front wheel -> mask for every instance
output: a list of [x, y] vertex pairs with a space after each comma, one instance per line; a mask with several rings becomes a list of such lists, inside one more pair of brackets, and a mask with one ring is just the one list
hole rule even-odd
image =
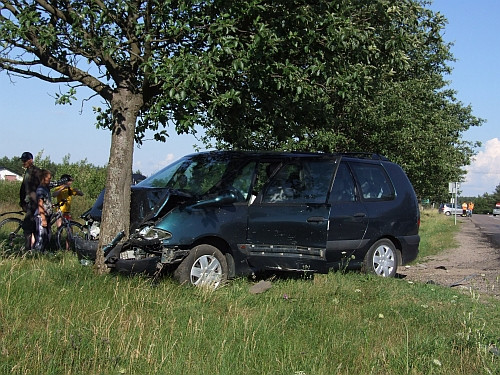
[[184, 284], [188, 283], [195, 286], [206, 286], [216, 288], [227, 280], [228, 270], [227, 260], [220, 250], [210, 245], [198, 245], [192, 249], [187, 257], [183, 260], [174, 273], [174, 277], [179, 283]]
[[393, 277], [396, 275], [397, 267], [399, 263], [399, 253], [392, 242], [386, 239], [381, 239], [373, 244], [365, 256], [363, 263], [363, 272], [372, 273], [385, 277]]
[[64, 223], [58, 228], [56, 238], [56, 244], [58, 250], [75, 250], [75, 238], [78, 237], [81, 239], [87, 239], [87, 234], [84, 230], [83, 225], [79, 223], [74, 221], [70, 221], [69, 223]]
[[12, 252], [20, 252], [24, 251], [26, 241], [24, 237], [24, 233], [22, 227], [23, 221], [18, 218], [6, 218], [0, 222], [0, 242], [5, 241], [8, 250]]

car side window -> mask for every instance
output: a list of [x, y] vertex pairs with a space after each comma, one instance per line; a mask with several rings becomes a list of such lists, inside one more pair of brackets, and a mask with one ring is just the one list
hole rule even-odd
[[293, 203], [325, 203], [327, 198], [330, 187], [332, 175], [335, 165], [335, 161], [325, 160], [298, 160], [285, 165], [276, 173], [263, 193], [262, 203], [278, 203], [282, 202]]
[[245, 200], [247, 200], [255, 168], [255, 162], [250, 162], [242, 168], [236, 176], [233, 182], [233, 186], [241, 195]]
[[391, 200], [395, 198], [395, 190], [384, 168], [380, 164], [358, 163], [350, 163], [359, 185], [363, 199], [368, 201], [387, 200]]
[[345, 163], [341, 163], [337, 171], [334, 182], [331, 195], [330, 196], [330, 202], [352, 202], [356, 201], [356, 190], [354, 181], [348, 167]]

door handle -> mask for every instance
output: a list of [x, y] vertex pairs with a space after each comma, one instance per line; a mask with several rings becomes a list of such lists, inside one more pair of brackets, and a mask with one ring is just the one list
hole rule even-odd
[[311, 217], [310, 216], [307, 220], [307, 222], [311, 222], [318, 223], [326, 221], [327, 220], [323, 217], [315, 216]]
[[360, 212], [361, 213], [357, 213], [353, 215], [355, 218], [362, 218], [366, 217], [366, 213]]

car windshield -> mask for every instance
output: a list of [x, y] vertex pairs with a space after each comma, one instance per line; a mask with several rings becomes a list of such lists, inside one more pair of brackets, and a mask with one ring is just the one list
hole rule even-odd
[[197, 197], [209, 194], [217, 194], [221, 192], [227, 184], [234, 180], [241, 170], [244, 164], [242, 159], [234, 158], [227, 154], [209, 153], [204, 153], [184, 157], [161, 170], [136, 185], [137, 187], [168, 188], [177, 190]]

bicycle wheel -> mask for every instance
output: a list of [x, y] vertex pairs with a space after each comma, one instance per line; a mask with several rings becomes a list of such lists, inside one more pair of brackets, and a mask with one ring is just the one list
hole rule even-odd
[[75, 238], [78, 237], [82, 239], [86, 239], [87, 235], [85, 229], [83, 225], [77, 222], [73, 221], [69, 221], [64, 223], [57, 231], [56, 238], [56, 243], [58, 250], [69, 250], [74, 251], [75, 247]]
[[25, 246], [25, 242], [24, 233], [22, 229], [22, 220], [18, 218], [6, 218], [0, 222], [0, 249], [5, 251], [6, 250], [10, 252], [20, 252], [24, 251]]

